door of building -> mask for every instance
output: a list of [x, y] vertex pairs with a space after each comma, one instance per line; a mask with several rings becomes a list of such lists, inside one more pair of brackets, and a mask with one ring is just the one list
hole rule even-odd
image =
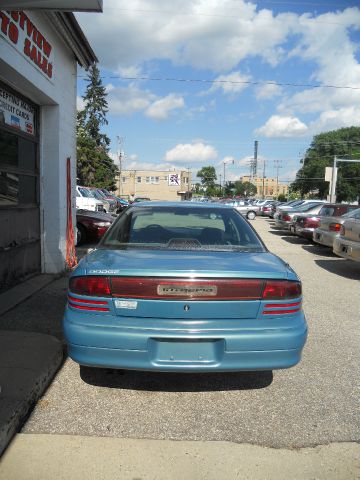
[[[0, 243], [0, 292], [41, 270], [40, 216], [39, 209], [39, 172], [38, 135], [34, 125], [37, 115], [37, 108], [24, 99], [15, 94], [11, 93], [9, 98], [4, 93], [0, 99]], [[25, 122], [28, 133], [20, 127], [26, 117], [31, 122]], [[0, 93], [9, 92], [0, 87]], [[25, 115], [27, 110], [31, 111], [28, 117]]]

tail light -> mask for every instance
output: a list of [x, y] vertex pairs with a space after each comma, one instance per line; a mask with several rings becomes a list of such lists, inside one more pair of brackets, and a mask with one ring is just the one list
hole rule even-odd
[[69, 288], [70, 292], [80, 295], [97, 296], [106, 297], [111, 295], [109, 277], [101, 276], [81, 276], [70, 278], [69, 284]]
[[320, 218], [318, 217], [307, 217], [309, 218], [305, 218], [304, 223], [304, 227], [307, 228], [317, 228], [319, 224], [320, 220]]
[[[295, 281], [248, 279], [216, 279], [212, 280], [206, 279], [172, 279], [152, 277], [117, 277], [95, 276], [80, 276], [70, 278], [69, 289], [71, 293], [86, 296], [112, 297], [166, 300], [212, 300], [216, 301], [227, 300], [289, 300], [301, 297], [301, 283]], [[70, 301], [94, 305], [98, 308], [103, 305], [102, 301], [76, 299], [70, 295]]]
[[291, 221], [291, 218], [289, 214], [283, 214], [282, 216], [282, 220], [287, 221]]
[[271, 281], [266, 281], [264, 290], [262, 296], [263, 299], [273, 299], [280, 300], [296, 298], [300, 297], [302, 293], [301, 282], [285, 281], [277, 281], [273, 280]]
[[329, 228], [330, 231], [340, 232], [340, 230], [342, 225], [338, 223], [330, 223]]

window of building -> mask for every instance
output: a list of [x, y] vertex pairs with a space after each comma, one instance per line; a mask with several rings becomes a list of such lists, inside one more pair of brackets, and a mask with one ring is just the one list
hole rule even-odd
[[146, 177], [146, 183], [151, 184], [159, 184], [159, 176], [150, 176]]
[[141, 183], [142, 181], [142, 177], [141, 176], [137, 176], [137, 180], [136, 178], [137, 183]]
[[122, 183], [126, 183], [126, 177], [124, 176], [122, 176]]
[[33, 142], [15, 134], [5, 131], [0, 130], [0, 207], [23, 205], [36, 205], [39, 203], [38, 185], [38, 171], [36, 150], [37, 145]]

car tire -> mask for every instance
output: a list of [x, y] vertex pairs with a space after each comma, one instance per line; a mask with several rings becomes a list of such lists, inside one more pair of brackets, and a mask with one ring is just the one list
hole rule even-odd
[[77, 245], [79, 245], [83, 243], [85, 243], [86, 239], [86, 231], [84, 227], [82, 225], [78, 224], [77, 225]]
[[254, 220], [256, 217], [256, 212], [254, 211], [249, 211], [248, 213], [247, 211], [246, 218], [249, 220]]

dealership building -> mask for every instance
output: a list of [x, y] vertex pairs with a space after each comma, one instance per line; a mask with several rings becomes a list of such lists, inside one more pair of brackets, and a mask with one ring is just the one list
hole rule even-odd
[[[37, 1], [8, 2], [12, 9], [26, 4], [29, 10], [23, 11], [0, 10], [0, 263], [0, 291], [36, 273], [59, 273], [65, 269], [68, 213], [74, 218], [75, 208], [73, 193], [76, 182], [76, 89], [78, 64], [85, 69], [98, 60], [71, 11], [78, 9], [76, 3], [81, 4], [81, 9], [101, 11], [101, 2], [94, 1]], [[67, 178], [67, 164], [70, 165], [70, 182]], [[71, 202], [70, 206], [66, 195], [69, 189]], [[55, 10], [43, 10], [47, 6]], [[42, 10], [37, 10], [38, 3]]]

